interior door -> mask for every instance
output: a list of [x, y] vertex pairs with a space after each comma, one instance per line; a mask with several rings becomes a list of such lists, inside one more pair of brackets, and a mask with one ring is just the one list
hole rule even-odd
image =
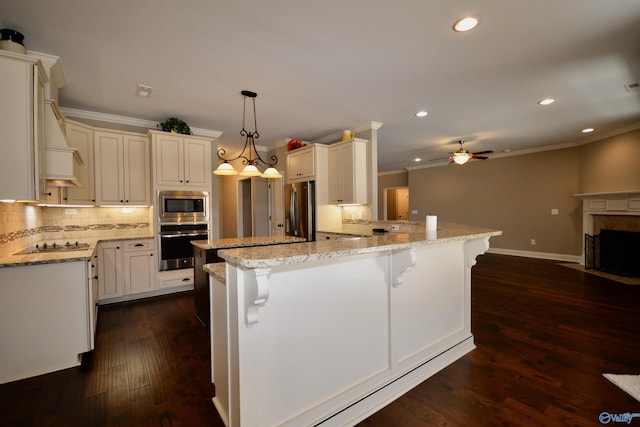
[[[283, 187], [284, 183], [282, 178], [271, 179], [269, 183], [269, 225], [270, 235], [275, 236], [280, 236], [284, 235], [285, 228], [284, 227], [284, 202], [283, 197], [284, 191]], [[282, 176], [284, 171], [279, 171]]]

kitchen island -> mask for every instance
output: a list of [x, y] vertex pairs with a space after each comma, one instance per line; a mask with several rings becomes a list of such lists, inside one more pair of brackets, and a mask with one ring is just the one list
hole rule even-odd
[[205, 327], [209, 327], [210, 306], [209, 301], [209, 281], [207, 275], [208, 274], [203, 268], [205, 264], [219, 262], [224, 263], [224, 260], [218, 256], [218, 250], [223, 249], [280, 244], [296, 243], [306, 241], [301, 237], [273, 235], [275, 236], [258, 236], [200, 240], [193, 240], [190, 242], [193, 247], [194, 259], [194, 303], [196, 311], [196, 317]]
[[266, 247], [223, 250], [219, 254], [227, 262], [223, 273], [218, 264], [204, 266], [211, 273], [212, 335], [212, 374], [216, 392], [213, 403], [228, 426], [293, 425], [354, 425], [475, 348], [471, 327], [471, 269], [477, 257], [488, 249], [490, 237], [500, 235], [499, 231], [442, 223], [436, 233], [395, 233], [350, 240], [335, 240]]

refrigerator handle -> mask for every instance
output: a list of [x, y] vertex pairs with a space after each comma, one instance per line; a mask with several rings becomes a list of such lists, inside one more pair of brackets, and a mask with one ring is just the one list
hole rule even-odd
[[291, 191], [290, 210], [292, 233], [293, 237], [298, 235], [299, 219], [299, 208], [297, 190], [294, 186]]

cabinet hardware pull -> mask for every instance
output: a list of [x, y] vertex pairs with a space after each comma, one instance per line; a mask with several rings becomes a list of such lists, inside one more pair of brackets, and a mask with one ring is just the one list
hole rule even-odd
[[139, 243], [134, 245], [136, 246], [134, 247], [140, 247], [144, 246], [144, 244]]
[[183, 282], [190, 281], [190, 279], [188, 278], [183, 278], [182, 280]]

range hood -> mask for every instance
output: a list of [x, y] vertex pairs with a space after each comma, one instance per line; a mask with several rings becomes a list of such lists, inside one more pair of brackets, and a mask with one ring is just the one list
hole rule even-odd
[[77, 170], [83, 162], [78, 150], [69, 146], [63, 131], [64, 117], [57, 107], [55, 101], [51, 100], [45, 100], [45, 125], [44, 135], [45, 149], [45, 165], [47, 184], [49, 186], [64, 187], [80, 187], [81, 185], [77, 178]]

